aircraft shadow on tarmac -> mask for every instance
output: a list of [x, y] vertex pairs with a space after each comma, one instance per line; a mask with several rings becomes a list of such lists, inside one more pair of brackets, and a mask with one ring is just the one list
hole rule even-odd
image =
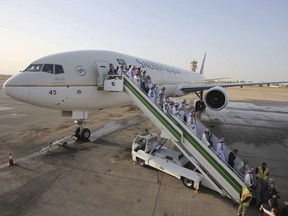
[[[122, 145], [121, 142], [115, 143], [116, 142], [112, 142], [108, 140], [99, 138], [100, 139], [95, 140], [97, 141], [91, 142], [97, 145], [105, 146], [109, 146], [114, 147], [112, 146], [116, 147], [115, 146], [126, 148], [127, 148], [127, 144], [123, 143]], [[130, 146], [129, 148], [128, 148], [130, 152], [131, 150]], [[132, 145], [132, 140], [131, 143]]]

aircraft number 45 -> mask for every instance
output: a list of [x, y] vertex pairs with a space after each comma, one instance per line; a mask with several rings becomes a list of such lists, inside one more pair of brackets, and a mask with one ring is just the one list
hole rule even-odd
[[56, 95], [57, 93], [57, 91], [55, 90], [50, 90], [49, 93], [51, 95]]

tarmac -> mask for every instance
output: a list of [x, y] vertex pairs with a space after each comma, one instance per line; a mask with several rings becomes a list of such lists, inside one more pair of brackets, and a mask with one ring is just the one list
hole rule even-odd
[[[28, 105], [9, 98], [0, 90], [0, 184], [0, 215], [47, 215], [60, 216], [70, 215], [159, 215], [163, 216], [190, 215], [200, 216], [213, 215], [226, 216], [237, 215], [237, 206], [232, 201], [209, 189], [201, 186], [200, 193], [185, 187], [180, 180], [156, 170], [134, 164], [131, 158], [131, 145], [135, 135], [141, 133], [147, 129], [152, 131], [159, 132], [134, 104], [89, 113], [89, 117], [87, 126], [93, 132], [90, 142], [77, 142], [66, 149], [56, 146], [48, 152], [39, 153], [40, 149], [46, 146], [51, 142], [73, 133], [75, 129], [71, 119], [59, 117], [61, 112]], [[228, 91], [233, 99], [226, 108], [217, 112], [207, 110], [197, 116], [206, 125], [214, 125], [214, 133], [219, 137], [225, 137], [226, 144], [232, 148], [238, 148], [240, 158], [247, 158], [251, 167], [256, 167], [265, 161], [271, 169], [270, 176], [274, 178], [276, 186], [282, 201], [288, 201], [288, 171], [286, 166], [288, 149], [288, 88], [282, 89], [257, 88], [247, 91], [234, 88]], [[14, 158], [15, 166], [7, 166], [10, 152]], [[247, 215], [261, 215], [256, 209], [251, 207]], [[257, 91], [261, 100], [257, 100]], [[192, 100], [193, 96], [189, 95], [188, 99]], [[262, 93], [268, 91], [267, 95]], [[283, 94], [284, 98], [278, 96]]]

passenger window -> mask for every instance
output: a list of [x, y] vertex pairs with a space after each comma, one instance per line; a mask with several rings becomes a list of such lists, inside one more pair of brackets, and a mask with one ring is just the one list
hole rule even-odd
[[26, 71], [37, 72], [41, 70], [43, 64], [32, 64], [28, 66], [24, 71]]
[[53, 74], [53, 64], [45, 64], [42, 70], [42, 71], [47, 72]]
[[55, 74], [59, 74], [64, 73], [64, 71], [62, 65], [55, 65]]

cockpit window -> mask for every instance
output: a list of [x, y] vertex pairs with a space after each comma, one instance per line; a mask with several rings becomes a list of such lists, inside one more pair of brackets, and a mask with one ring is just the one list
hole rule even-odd
[[32, 64], [28, 66], [24, 71], [24, 72], [26, 71], [37, 72], [41, 71], [52, 74], [63, 74], [64, 72], [62, 65], [46, 64]]
[[53, 74], [53, 64], [45, 64], [42, 70], [42, 71], [47, 72]]
[[40, 71], [43, 65], [44, 64], [32, 64], [28, 66], [25, 70], [26, 71], [36, 72]]
[[62, 65], [55, 65], [55, 74], [59, 74], [64, 73], [64, 71]]

